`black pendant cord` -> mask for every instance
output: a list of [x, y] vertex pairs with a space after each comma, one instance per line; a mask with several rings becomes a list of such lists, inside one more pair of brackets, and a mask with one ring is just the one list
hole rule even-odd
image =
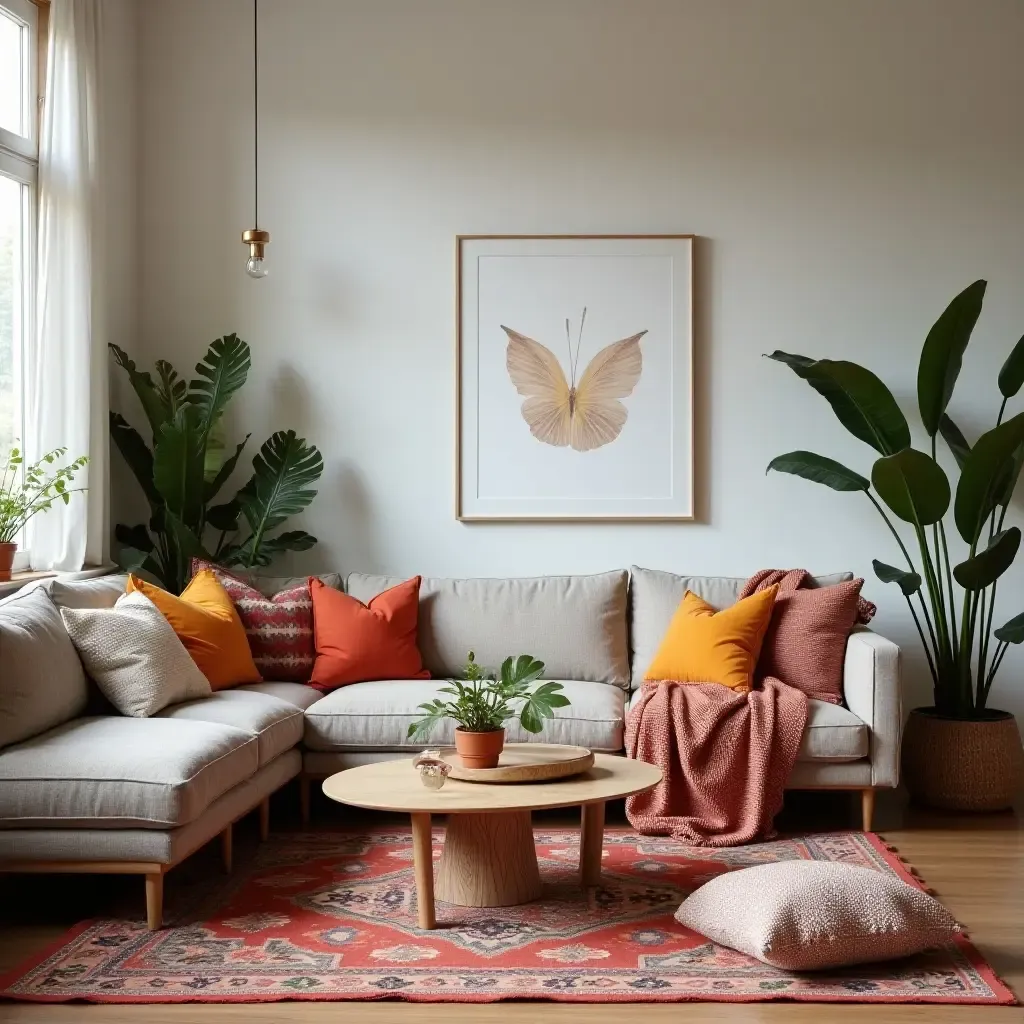
[[253, 50], [253, 84], [254, 108], [254, 227], [258, 229], [259, 172], [258, 156], [259, 148], [259, 78], [258, 65], [259, 61], [258, 36], [258, 0], [253, 0], [253, 37], [254, 41]]

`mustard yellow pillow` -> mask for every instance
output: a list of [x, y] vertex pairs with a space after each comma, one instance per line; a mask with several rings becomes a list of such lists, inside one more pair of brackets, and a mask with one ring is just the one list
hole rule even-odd
[[164, 616], [214, 690], [262, 680], [253, 660], [244, 628], [229, 596], [210, 568], [198, 572], [179, 597], [133, 575], [129, 577], [127, 592], [140, 592], [150, 599]]
[[686, 683], [718, 683], [740, 692], [749, 692], [762, 643], [769, 624], [778, 587], [773, 586], [754, 594], [719, 612], [699, 597], [688, 590], [676, 611], [658, 650], [644, 677], [646, 681], [672, 681]]

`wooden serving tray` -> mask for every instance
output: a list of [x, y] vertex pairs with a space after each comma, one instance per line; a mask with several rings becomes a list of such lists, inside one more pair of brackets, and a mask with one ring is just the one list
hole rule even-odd
[[594, 764], [594, 755], [589, 749], [575, 746], [537, 743], [507, 744], [500, 755], [498, 767], [490, 769], [469, 769], [462, 766], [455, 748], [444, 749], [441, 753], [441, 759], [452, 766], [450, 778], [479, 783], [537, 783], [571, 776], [588, 770]]

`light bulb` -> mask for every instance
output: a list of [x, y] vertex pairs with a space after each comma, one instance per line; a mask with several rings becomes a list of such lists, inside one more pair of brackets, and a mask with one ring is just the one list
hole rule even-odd
[[259, 256], [251, 256], [247, 262], [246, 267], [246, 271], [249, 276], [255, 279], [261, 279], [266, 277], [269, 272], [264, 258]]

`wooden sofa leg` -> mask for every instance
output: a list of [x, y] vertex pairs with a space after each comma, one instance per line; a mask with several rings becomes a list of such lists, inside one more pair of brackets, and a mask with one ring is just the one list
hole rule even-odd
[[265, 841], [268, 839], [270, 830], [270, 799], [266, 796], [259, 805], [259, 833], [261, 841]]
[[147, 925], [149, 930], [158, 930], [162, 927], [163, 909], [163, 896], [164, 874], [159, 872], [145, 874]]
[[302, 824], [305, 826], [310, 823], [311, 811], [311, 778], [305, 774], [301, 774], [299, 778], [300, 796], [300, 816]]
[[865, 788], [861, 792], [862, 827], [864, 832], [871, 832], [872, 828], [875, 799], [875, 790], [872, 788]]
[[222, 859], [225, 872], [230, 874], [232, 870], [233, 854], [233, 825], [229, 824], [221, 833], [221, 845]]

